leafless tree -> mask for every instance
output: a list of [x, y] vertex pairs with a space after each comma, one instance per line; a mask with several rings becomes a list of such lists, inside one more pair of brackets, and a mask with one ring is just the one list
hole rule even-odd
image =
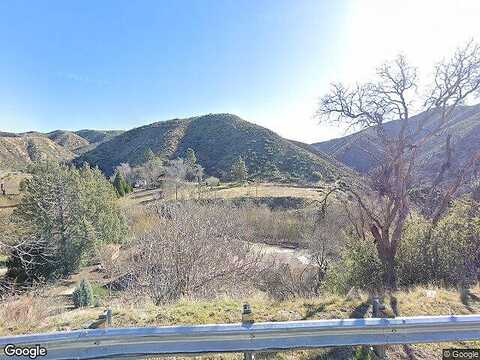
[[175, 200], [178, 200], [178, 191], [182, 181], [186, 179], [185, 178], [187, 173], [187, 166], [182, 158], [178, 158], [169, 162], [169, 166], [167, 168], [167, 178], [173, 182], [175, 189]]
[[239, 222], [234, 210], [226, 205], [212, 205], [204, 206], [190, 202], [171, 204], [159, 203], [152, 208], [157, 217], [155, 227], [135, 240], [128, 262], [122, 264], [124, 271], [128, 273], [133, 281], [133, 288], [145, 292], [157, 303], [175, 300], [183, 296], [207, 296], [236, 287], [237, 283], [248, 279], [255, 270], [261, 256], [248, 242], [248, 230]]
[[[382, 151], [380, 163], [374, 174], [371, 188], [364, 192], [358, 191], [350, 187], [336, 187], [326, 194], [324, 205], [330, 195], [341, 189], [349, 193], [367, 221], [366, 227], [374, 239], [379, 257], [385, 269], [384, 281], [387, 288], [396, 288], [395, 265], [395, 257], [402, 235], [405, 223], [411, 207], [408, 193], [413, 183], [418, 157], [427, 143], [437, 136], [445, 135], [445, 131], [453, 121], [456, 109], [477, 94], [480, 88], [480, 46], [472, 41], [457, 50], [451, 58], [439, 62], [434, 69], [433, 83], [426, 89], [427, 96], [423, 103], [416, 102], [418, 82], [416, 69], [408, 64], [405, 56], [399, 56], [392, 62], [386, 63], [378, 68], [377, 73], [378, 80], [350, 87], [334, 83], [330, 92], [321, 98], [317, 115], [323, 121], [328, 120], [361, 128], [371, 128]], [[445, 161], [431, 185], [431, 191], [442, 189], [442, 196], [432, 216], [432, 223], [436, 223], [445, 211], [450, 201], [468, 177], [470, 172], [480, 159], [480, 152], [475, 153], [458, 171], [457, 175], [453, 181], [445, 181], [444, 174], [451, 164], [451, 138], [447, 133], [446, 140], [446, 156]], [[399, 120], [398, 131], [387, 131], [385, 124], [392, 120]], [[412, 114], [423, 110], [426, 111], [425, 116], [415, 124], [412, 120]]]

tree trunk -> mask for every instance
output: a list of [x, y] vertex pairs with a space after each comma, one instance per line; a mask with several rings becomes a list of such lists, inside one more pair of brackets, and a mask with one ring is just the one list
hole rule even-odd
[[382, 259], [383, 264], [384, 268], [384, 275], [383, 273], [385, 287], [389, 290], [396, 290], [397, 288], [396, 270], [395, 261], [395, 252], [390, 249], [388, 249], [385, 255], [386, 255], [384, 259]]
[[383, 269], [383, 285], [389, 290], [396, 290], [397, 285], [396, 280], [396, 270], [395, 261], [396, 249], [391, 245], [388, 231], [380, 231], [378, 227], [374, 224], [370, 224], [370, 230], [374, 238], [379, 258], [382, 264]]

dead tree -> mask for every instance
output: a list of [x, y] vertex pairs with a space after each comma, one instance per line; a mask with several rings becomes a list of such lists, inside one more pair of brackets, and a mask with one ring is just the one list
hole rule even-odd
[[[350, 126], [366, 129], [373, 135], [382, 152], [380, 165], [375, 169], [375, 175], [370, 188], [366, 191], [358, 191], [348, 187], [346, 189], [368, 221], [367, 230], [372, 236], [380, 259], [384, 267], [384, 285], [390, 289], [396, 288], [395, 264], [396, 251], [402, 238], [404, 226], [410, 210], [409, 191], [414, 183], [414, 176], [418, 157], [427, 143], [437, 136], [443, 135], [453, 121], [456, 109], [478, 93], [480, 88], [480, 48], [478, 44], [470, 42], [463, 47], [458, 49], [452, 57], [437, 64], [434, 69], [433, 82], [426, 91], [427, 95], [423, 103], [416, 101], [418, 84], [416, 68], [410, 66], [404, 56], [399, 56], [392, 62], [385, 63], [377, 69], [377, 81], [349, 87], [339, 84], [333, 84], [330, 92], [321, 98], [317, 114], [321, 121], [329, 120]], [[445, 211], [451, 199], [467, 179], [470, 172], [480, 160], [480, 152], [475, 153], [458, 171], [454, 180], [449, 182], [445, 181], [444, 173], [451, 164], [451, 137], [447, 135], [445, 162], [431, 185], [431, 190], [442, 188], [441, 198], [432, 216], [432, 222], [437, 222]], [[388, 131], [385, 124], [393, 120], [398, 120], [398, 127], [393, 131]], [[424, 116], [412, 122], [412, 114], [425, 111]], [[335, 188], [326, 195], [324, 202], [332, 194], [340, 188]]]

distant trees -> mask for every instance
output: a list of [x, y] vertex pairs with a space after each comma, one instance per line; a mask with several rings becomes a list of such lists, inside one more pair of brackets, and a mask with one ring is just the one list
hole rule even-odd
[[[417, 158], [426, 143], [444, 133], [446, 128], [454, 121], [456, 108], [477, 94], [480, 88], [480, 46], [471, 42], [456, 51], [452, 57], [437, 64], [434, 69], [432, 85], [424, 91], [427, 95], [423, 102], [416, 101], [418, 95], [416, 91], [419, 85], [416, 69], [409, 64], [404, 56], [397, 57], [394, 61], [383, 64], [377, 71], [377, 81], [348, 87], [342, 84], [333, 84], [330, 92], [321, 98], [317, 115], [323, 120], [333, 119], [335, 122], [359, 128], [371, 128], [375, 143], [379, 144], [383, 152], [379, 168], [375, 170], [370, 190], [362, 193], [348, 187], [342, 189], [335, 187], [325, 196], [325, 204], [328, 196], [341, 189], [346, 192], [356, 201], [359, 218], [364, 219], [362, 231], [372, 237], [384, 270], [384, 285], [390, 289], [396, 288], [396, 254], [402, 240], [405, 224], [410, 211], [409, 189], [415, 182], [415, 170], [417, 166]], [[429, 185], [429, 193], [437, 197], [430, 219], [433, 227], [438, 223], [455, 194], [467, 180], [480, 160], [480, 151], [476, 152], [472, 157], [456, 169], [457, 176], [450, 182], [444, 176], [447, 170], [454, 170], [451, 155], [453, 151], [453, 143], [450, 134], [445, 135], [445, 159], [437, 174]], [[417, 124], [413, 126], [411, 115], [425, 109], [427, 116]], [[392, 133], [385, 130], [385, 123], [392, 120], [398, 120], [398, 131]]]
[[238, 158], [233, 164], [231, 170], [231, 175], [234, 180], [243, 182], [247, 179], [248, 175], [248, 170], [246, 165], [245, 162], [242, 157], [238, 157]]
[[12, 235], [8, 245], [10, 257], [7, 263], [8, 271], [7, 275], [21, 282], [67, 275], [78, 270], [81, 262], [91, 257], [97, 246], [107, 243], [122, 242], [126, 233], [126, 223], [116, 203], [115, 190], [98, 169], [93, 169], [86, 165], [79, 169], [72, 168], [52, 162], [38, 162], [31, 169], [34, 175], [25, 182], [25, 193], [12, 216], [15, 231]]
[[32, 140], [28, 141], [26, 149], [29, 156], [30, 160], [34, 162], [42, 160], [44, 155], [41, 151], [39, 147], [32, 141], [30, 141]]

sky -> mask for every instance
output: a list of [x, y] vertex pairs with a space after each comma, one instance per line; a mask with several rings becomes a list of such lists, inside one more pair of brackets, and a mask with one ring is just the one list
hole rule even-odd
[[51, 131], [57, 129], [128, 129], [157, 121], [223, 112], [234, 113], [247, 120], [269, 128], [288, 138], [311, 143], [345, 135], [345, 129], [319, 123], [313, 116], [319, 99], [328, 89], [330, 82], [342, 81], [349, 83], [370, 79], [376, 66], [402, 52], [426, 77], [434, 63], [471, 38], [480, 40], [480, 0], [314, 0], [194, 0], [190, 1], [132, 0], [1, 0], [0, 5], [0, 131]]

